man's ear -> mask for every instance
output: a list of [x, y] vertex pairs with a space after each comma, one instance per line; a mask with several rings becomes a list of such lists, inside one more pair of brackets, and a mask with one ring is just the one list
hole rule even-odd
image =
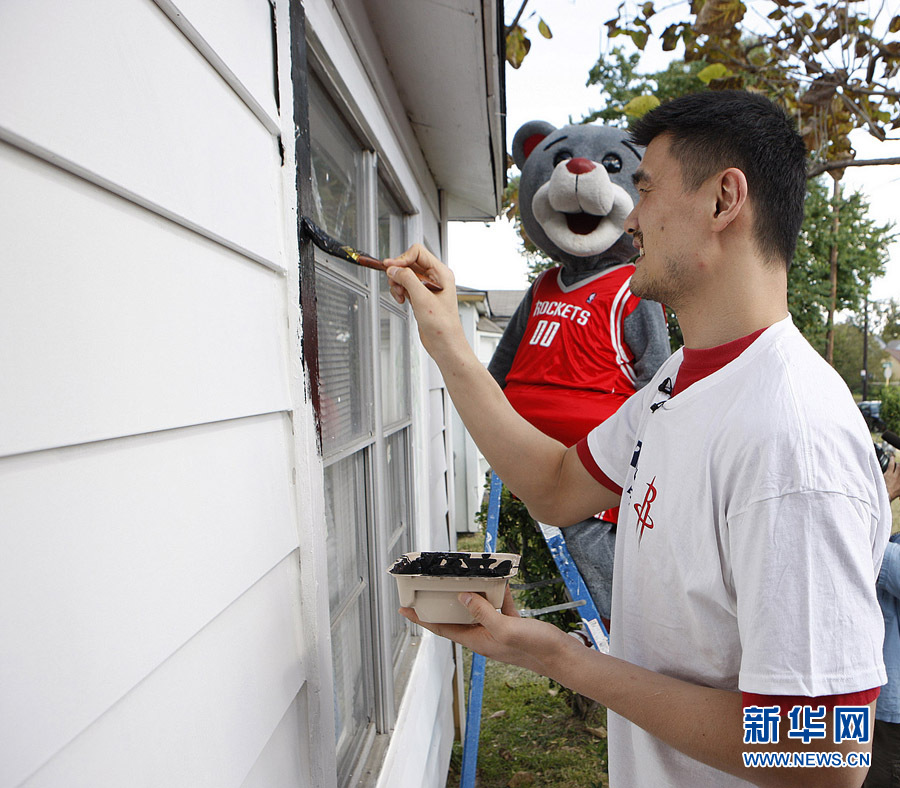
[[748, 194], [747, 180], [743, 171], [737, 168], [728, 168], [719, 174], [716, 186], [716, 199], [715, 212], [713, 218], [713, 230], [722, 231], [738, 217], [747, 200]]

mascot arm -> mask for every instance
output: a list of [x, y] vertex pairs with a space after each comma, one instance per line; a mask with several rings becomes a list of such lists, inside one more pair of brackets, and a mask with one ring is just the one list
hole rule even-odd
[[660, 366], [671, 353], [665, 316], [662, 306], [654, 301], [641, 299], [637, 307], [625, 318], [623, 326], [623, 337], [627, 345], [634, 355], [634, 366], [636, 377], [636, 389], [640, 389], [650, 381]]
[[488, 365], [488, 371], [502, 388], [506, 385], [506, 377], [510, 370], [522, 339], [525, 333], [532, 302], [534, 285], [532, 284], [513, 314]]

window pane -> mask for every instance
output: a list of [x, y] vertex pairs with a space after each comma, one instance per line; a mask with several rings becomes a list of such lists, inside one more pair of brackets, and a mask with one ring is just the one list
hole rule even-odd
[[323, 447], [326, 453], [369, 434], [372, 428], [372, 388], [369, 370], [371, 363], [371, 343], [367, 315], [368, 300], [365, 296], [346, 287], [328, 275], [317, 275], [317, 305], [320, 390], [320, 414], [322, 426]]
[[[361, 179], [360, 146], [356, 142], [325, 93], [315, 80], [310, 81], [310, 103], [311, 169], [313, 204], [305, 209], [316, 224], [341, 243], [356, 247], [360, 246], [361, 229], [360, 225]], [[334, 259], [332, 263], [350, 277], [363, 281], [366, 273], [356, 265]]]
[[382, 416], [385, 424], [389, 425], [409, 417], [409, 325], [406, 317], [382, 306], [380, 314], [381, 331], [380, 356], [382, 404]]
[[362, 451], [327, 467], [325, 471], [326, 542], [328, 565], [329, 602], [332, 618], [332, 653], [334, 676], [335, 729], [339, 770], [342, 781], [349, 773], [365, 735], [367, 726], [374, 716], [373, 661], [371, 654], [371, 626], [366, 529], [367, 525], [365, 452]]
[[[388, 533], [388, 560], [392, 561], [401, 555], [411, 550], [410, 535], [410, 509], [409, 488], [411, 473], [409, 461], [408, 428], [394, 433], [386, 439], [386, 455], [387, 483], [385, 511], [387, 519], [386, 525]], [[390, 617], [390, 635], [394, 657], [396, 660], [408, 630], [407, 620], [398, 615]], [[391, 609], [395, 609], [400, 605], [394, 578], [390, 578]]]
[[[390, 193], [385, 183], [379, 178], [378, 183], [378, 224], [377, 253], [383, 259], [387, 257], [393, 257], [404, 251], [407, 245], [405, 234], [405, 226], [404, 217], [397, 202]], [[389, 288], [386, 277], [379, 277], [379, 289], [382, 294], [388, 294]]]
[[326, 541], [328, 564], [329, 602], [332, 615], [336, 614], [339, 609], [367, 578], [366, 564], [367, 548], [365, 536], [366, 521], [364, 453], [358, 453], [325, 468], [325, 496], [327, 536]]
[[367, 598], [361, 597], [345, 613], [332, 629], [334, 685], [335, 731], [339, 779], [339, 784], [344, 784], [355, 761], [371, 717], [372, 705], [372, 679], [371, 672], [372, 660], [366, 655], [365, 646], [367, 642], [365, 609], [367, 605]]

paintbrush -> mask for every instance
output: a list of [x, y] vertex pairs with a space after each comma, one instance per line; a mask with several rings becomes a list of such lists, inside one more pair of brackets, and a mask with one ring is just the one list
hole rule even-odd
[[[316, 246], [325, 252], [348, 262], [379, 271], [386, 271], [388, 266], [384, 261], [363, 253], [348, 245], [344, 245], [329, 235], [307, 217], [303, 216], [301, 220], [301, 226], [304, 233], [312, 242]], [[410, 267], [425, 287], [434, 292], [442, 291], [442, 286], [430, 279], [420, 270], [415, 265]]]

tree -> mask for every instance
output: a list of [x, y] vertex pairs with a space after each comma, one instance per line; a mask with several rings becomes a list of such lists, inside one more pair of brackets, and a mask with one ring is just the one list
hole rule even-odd
[[611, 125], [627, 126], [633, 118], [638, 117], [663, 101], [707, 88], [700, 74], [708, 65], [703, 61], [686, 62], [680, 59], [673, 60], [664, 70], [649, 74], [641, 74], [636, 71], [641, 58], [638, 53], [626, 54], [622, 47], [613, 47], [609, 54], [599, 59], [589, 73], [587, 84], [598, 86], [604, 96], [608, 98], [604, 109], [593, 111], [583, 118], [582, 122], [602, 121]]
[[870, 384], [878, 379], [882, 360], [886, 355], [877, 342], [873, 335], [869, 333], [867, 347], [868, 363], [864, 364], [863, 357], [864, 335], [863, 329], [852, 320], [835, 324], [834, 367], [854, 394], [861, 394], [863, 389], [862, 380], [862, 370], [867, 368]]
[[[712, 88], [743, 88], [763, 91], [783, 106], [796, 120], [811, 155], [810, 178], [828, 171], [834, 179], [832, 221], [837, 232], [841, 200], [840, 180], [845, 167], [900, 163], [900, 157], [857, 161], [848, 135], [861, 128], [880, 141], [900, 127], [900, 92], [896, 83], [900, 65], [900, 15], [879, 19], [885, 4], [873, 17], [859, 0], [826, 0], [811, 8], [800, 0], [776, 0], [750, 3], [751, 15], [742, 0], [694, 0], [684, 8], [687, 18], [667, 25], [661, 33], [664, 51], [672, 51], [681, 43], [685, 62], [702, 61], [709, 64], [700, 74]], [[618, 7], [617, 17], [606, 22], [610, 38], [627, 35], [639, 50], [643, 50], [657, 20], [654, 2], [647, 0], [632, 13], [624, 0]], [[837, 307], [837, 275], [839, 248], [836, 244], [829, 249], [831, 296], [828, 314], [826, 359], [833, 361], [833, 317]]]
[[[842, 219], [836, 231], [831, 212], [832, 206], [826, 183], [820, 178], [808, 182], [808, 195], [805, 207], [805, 216], [788, 280], [789, 308], [795, 323], [807, 339], [827, 358], [828, 315], [833, 299], [837, 309], [862, 314], [870, 282], [883, 274], [888, 257], [888, 247], [895, 237], [889, 226], [879, 226], [867, 218], [869, 204], [861, 193], [855, 192], [841, 199], [839, 208]], [[833, 295], [832, 290], [831, 250], [835, 246], [841, 250]]]
[[[812, 176], [831, 171], [839, 180], [842, 167], [867, 164], [856, 160], [848, 136], [852, 130], [862, 128], [881, 141], [887, 138], [888, 131], [900, 128], [900, 94], [896, 80], [900, 65], [900, 15], [887, 20], [870, 16], [859, 0], [828, 0], [813, 7], [797, 0], [749, 3], [752, 14], [741, 0], [695, 0], [684, 4], [682, 20], [667, 25], [660, 33], [652, 28], [661, 26], [652, 0], [635, 6], [622, 1], [615, 18], [606, 22], [610, 39], [627, 35], [639, 51], [643, 51], [651, 35], [660, 35], [665, 52], [684, 46], [684, 62], [705, 61], [711, 88], [736, 87], [763, 91], [782, 104], [797, 121], [814, 161]], [[900, 164], [900, 158], [885, 160]]]
[[886, 300], [873, 302], [873, 330], [887, 343], [900, 338], [900, 302], [894, 299], [884, 299]]

